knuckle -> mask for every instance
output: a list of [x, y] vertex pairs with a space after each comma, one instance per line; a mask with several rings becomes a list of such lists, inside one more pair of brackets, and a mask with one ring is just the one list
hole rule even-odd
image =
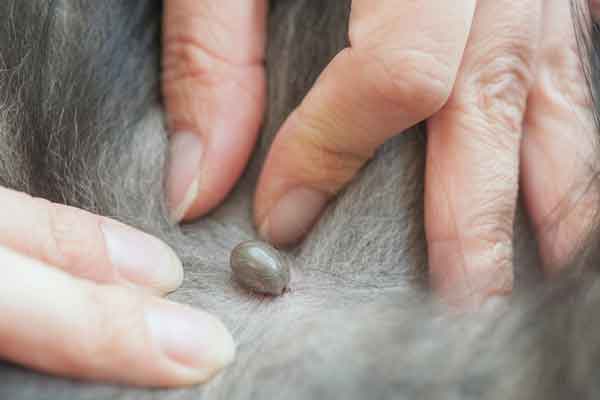
[[456, 74], [454, 70], [436, 54], [422, 50], [406, 49], [399, 50], [391, 49], [372, 52], [369, 56], [371, 62], [375, 64], [375, 70], [379, 72], [376, 78], [382, 96], [403, 111], [410, 110], [410, 114], [415, 116], [419, 121], [429, 117], [441, 109], [447, 102], [451, 94]]
[[[465, 226], [465, 231], [474, 236], [489, 243], [510, 243], [513, 231], [513, 226], [517, 197], [516, 193], [511, 194], [498, 191], [497, 196], [490, 195], [490, 199], [481, 201], [484, 206], [473, 213], [469, 219], [467, 219]], [[501, 195], [502, 199], [498, 200]]]
[[190, 36], [178, 35], [166, 38], [166, 43], [164, 47], [162, 80], [166, 89], [175, 83], [192, 79], [196, 81], [205, 82], [209, 83], [214, 76], [215, 65], [219, 60], [217, 55], [212, 53], [198, 40]]
[[541, 53], [541, 62], [539, 83], [535, 88], [534, 93], [540, 95], [545, 99], [551, 101], [561, 99], [571, 105], [582, 107], [591, 107], [591, 97], [587, 87], [584, 69], [576, 42], [566, 46], [561, 43], [554, 43], [543, 49]]
[[98, 249], [98, 243], [102, 243], [98, 226], [86, 212], [70, 207], [56, 204], [43, 199], [34, 199], [42, 210], [47, 226], [47, 237], [42, 240], [42, 257], [50, 264], [69, 269], [76, 274], [83, 275], [82, 271], [77, 271], [78, 268], [90, 268], [87, 262], [91, 258], [101, 259], [101, 255]]
[[520, 131], [529, 90], [531, 86], [533, 73], [532, 68], [531, 50], [526, 46], [510, 46], [511, 50], [502, 49], [492, 52], [484, 57], [488, 62], [481, 63], [467, 77], [469, 89], [466, 96], [473, 96], [473, 102], [486, 118], [498, 123], [515, 133]]
[[541, 213], [540, 217], [532, 219], [534, 229], [539, 236], [547, 232], [557, 228], [563, 224], [567, 226], [572, 224], [575, 229], [565, 229], [572, 237], [578, 239], [586, 236], [573, 234], [575, 230], [586, 231], [585, 226], [589, 225], [589, 221], [594, 221], [599, 209], [600, 189], [595, 183], [595, 178], [586, 173], [582, 173], [579, 177], [572, 179], [571, 184], [562, 186], [563, 190], [559, 199], [555, 200], [545, 212]]

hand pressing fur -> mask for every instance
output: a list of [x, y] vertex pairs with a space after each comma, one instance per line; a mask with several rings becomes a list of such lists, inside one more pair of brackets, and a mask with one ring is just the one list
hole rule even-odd
[[[428, 1], [410, 2], [353, 0], [349, 28], [349, 44], [330, 63], [306, 97], [283, 124], [263, 168], [255, 199], [255, 220], [261, 235], [279, 246], [297, 243], [311, 228], [330, 199], [346, 186], [386, 140], [427, 118], [429, 135], [426, 181], [426, 226], [432, 286], [452, 304], [479, 304], [491, 296], [508, 295], [513, 287], [512, 254], [513, 227], [519, 189], [537, 235], [545, 270], [552, 275], [566, 263], [586, 233], [597, 202], [597, 192], [587, 189], [592, 174], [593, 132], [591, 106], [572, 24], [571, 3], [560, 0], [536, 0]], [[256, 136], [264, 104], [263, 48], [266, 0], [210, 2], [206, 1], [174, 0], [166, 1], [163, 87], [172, 129], [172, 159], [169, 192], [175, 219], [199, 217], [219, 203], [240, 175]], [[587, 9], [587, 4], [581, 0], [579, 10]]]
[[[39, 370], [64, 376], [120, 382], [148, 386], [174, 386], [206, 381], [234, 358], [233, 340], [221, 322], [207, 313], [159, 298], [179, 287], [183, 279], [182, 264], [173, 250], [161, 240], [113, 219], [62, 204], [64, 197], [51, 195], [79, 168], [90, 169], [92, 164], [72, 161], [84, 153], [81, 142], [67, 142], [63, 122], [69, 120], [73, 131], [91, 132], [95, 128], [118, 124], [119, 115], [134, 116], [135, 100], [119, 105], [117, 116], [101, 121], [85, 111], [84, 102], [94, 111], [105, 105], [107, 89], [96, 91], [93, 85], [115, 82], [131, 64], [121, 63], [115, 51], [125, 48], [140, 77], [145, 77], [142, 66], [154, 57], [142, 56], [132, 50], [138, 43], [131, 39], [152, 29], [146, 26], [123, 27], [113, 22], [151, 7], [141, 3], [136, 11], [133, 5], [101, 6], [112, 11], [99, 13], [92, 3], [76, 3], [56, 2], [7, 2], [0, 4], [0, 139], [1, 143], [0, 162], [5, 173], [0, 178], [0, 262], [2, 269], [0, 284], [0, 358]], [[66, 49], [60, 58], [77, 72], [58, 67], [54, 51]], [[87, 46], [74, 45], [63, 32], [68, 32]], [[128, 74], [128, 81], [118, 84], [123, 88], [136, 85]], [[78, 74], [87, 74], [88, 82], [72, 79]], [[99, 133], [92, 141], [97, 145], [107, 136]], [[71, 107], [63, 101], [68, 96], [76, 98]], [[69, 150], [58, 157], [59, 151], [54, 145]], [[60, 19], [56, 15], [75, 15], [79, 17]], [[53, 111], [60, 112], [61, 118], [50, 117]], [[97, 155], [102, 152], [94, 150], [89, 153]], [[97, 37], [110, 38], [98, 42]], [[109, 29], [112, 36], [103, 35]]]

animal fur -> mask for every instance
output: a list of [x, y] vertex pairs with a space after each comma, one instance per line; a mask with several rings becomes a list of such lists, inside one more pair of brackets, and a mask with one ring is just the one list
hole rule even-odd
[[[72, 381], [38, 374], [9, 364], [0, 364], [0, 399], [143, 399], [301, 399], [324, 398], [355, 399], [591, 399], [600, 396], [600, 323], [595, 315], [600, 306], [600, 235], [593, 233], [566, 274], [550, 282], [541, 279], [535, 244], [521, 211], [516, 225], [515, 256], [517, 288], [509, 303], [464, 316], [449, 315], [426, 288], [427, 263], [422, 210], [425, 138], [420, 126], [386, 143], [360, 175], [329, 207], [318, 225], [303, 243], [289, 253], [293, 278], [289, 293], [274, 299], [250, 295], [231, 280], [228, 264], [229, 251], [241, 241], [257, 237], [251, 222], [252, 193], [267, 147], [284, 118], [299, 102], [326, 64], [346, 43], [349, 1], [271, 0], [267, 69], [270, 84], [268, 110], [259, 146], [242, 180], [223, 206], [207, 217], [180, 228], [169, 223], [163, 193], [163, 173], [168, 151], [159, 91], [160, 0], [1, 0], [0, 11], [0, 185], [119, 219], [162, 238], [174, 247], [185, 263], [186, 282], [171, 298], [207, 310], [223, 319], [238, 343], [237, 361], [208, 385], [178, 390], [154, 391]], [[573, 12], [580, 35], [580, 48], [596, 107], [600, 76], [598, 28], [585, 18], [585, 13]]]

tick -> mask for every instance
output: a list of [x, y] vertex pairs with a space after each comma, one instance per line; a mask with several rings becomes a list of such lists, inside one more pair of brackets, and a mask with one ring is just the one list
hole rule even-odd
[[230, 258], [230, 265], [234, 279], [247, 289], [258, 293], [279, 296], [284, 292], [290, 281], [290, 271], [287, 263], [278, 250], [266, 243], [252, 240], [244, 242], [238, 245], [232, 250]]

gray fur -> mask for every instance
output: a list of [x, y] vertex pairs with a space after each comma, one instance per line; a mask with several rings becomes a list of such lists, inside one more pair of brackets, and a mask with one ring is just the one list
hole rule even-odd
[[[296, 399], [328, 398], [351, 399], [530, 399], [597, 398], [600, 393], [600, 324], [594, 320], [600, 305], [597, 238], [592, 238], [569, 273], [552, 283], [540, 282], [535, 244], [521, 214], [518, 219], [515, 258], [518, 288], [509, 305], [484, 308], [479, 314], [450, 317], [427, 290], [422, 206], [425, 138], [419, 126], [388, 142], [348, 188], [330, 206], [307, 240], [288, 254], [293, 277], [288, 294], [274, 298], [251, 295], [229, 279], [229, 251], [241, 241], [257, 238], [251, 222], [251, 200], [258, 173], [271, 137], [334, 54], [345, 45], [349, 1], [271, 0], [268, 59], [269, 107], [259, 147], [245, 175], [225, 204], [209, 216], [180, 228], [169, 224], [163, 197], [163, 175], [167, 143], [157, 88], [159, 2], [151, 0], [55, 0], [2, 0], [0, 8], [0, 184], [116, 218], [163, 238], [175, 248], [186, 265], [185, 284], [170, 298], [208, 310], [223, 319], [239, 343], [237, 361], [207, 386], [167, 391], [154, 391], [76, 382], [37, 374], [8, 364], [0, 365], [0, 399], [262, 399], [273, 398]], [[594, 42], [582, 46], [596, 72]]]

